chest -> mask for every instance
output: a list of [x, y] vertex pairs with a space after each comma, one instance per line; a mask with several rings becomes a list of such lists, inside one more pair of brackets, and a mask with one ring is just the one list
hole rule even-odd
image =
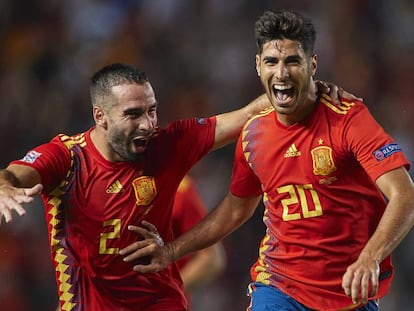
[[251, 133], [251, 142], [247, 134], [245, 139], [243, 152], [247, 161], [255, 174], [261, 182], [264, 188], [273, 188], [288, 184], [300, 185], [305, 184], [329, 184], [334, 183], [343, 178], [344, 171], [355, 168], [356, 163], [346, 144], [341, 137], [342, 133], [340, 128], [331, 127], [327, 124], [315, 123], [284, 129], [268, 122], [263, 126], [257, 126]]

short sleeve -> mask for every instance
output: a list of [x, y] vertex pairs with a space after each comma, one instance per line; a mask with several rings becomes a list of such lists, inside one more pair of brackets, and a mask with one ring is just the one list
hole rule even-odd
[[234, 159], [234, 163], [232, 175], [230, 186], [230, 190], [233, 195], [240, 197], [244, 197], [256, 195], [262, 195], [262, 190], [261, 183], [247, 162], [244, 153], [242, 146], [242, 140], [240, 135], [237, 143], [235, 153]]
[[41, 177], [41, 181], [46, 190], [50, 190], [56, 187], [66, 176], [70, 167], [71, 159], [69, 150], [63, 145], [58, 137], [55, 137], [51, 142], [40, 145], [29, 151], [26, 154], [22, 159], [12, 161], [11, 164], [15, 164], [29, 166], [37, 170]]
[[356, 158], [374, 182], [382, 174], [399, 167], [404, 166], [409, 169], [410, 165], [401, 148], [397, 142], [388, 134], [384, 130], [377, 122], [364, 104], [360, 104], [359, 109], [356, 109], [349, 117], [348, 121], [345, 126], [345, 139], [348, 143], [350, 149]]

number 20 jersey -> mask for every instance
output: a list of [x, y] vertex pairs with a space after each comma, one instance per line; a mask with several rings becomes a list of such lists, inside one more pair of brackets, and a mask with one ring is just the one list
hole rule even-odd
[[[237, 143], [231, 187], [231, 191], [235, 196], [244, 197], [263, 194], [264, 211], [263, 220], [266, 226], [266, 233], [260, 244], [259, 257], [251, 269], [252, 280], [276, 287], [308, 307], [320, 310], [336, 310], [353, 304], [341, 287], [342, 277], [349, 265], [353, 263], [376, 228], [386, 206], [383, 196], [376, 187], [375, 180], [384, 173], [396, 168], [409, 165], [400, 148], [373, 118], [365, 105], [359, 102], [349, 102], [342, 100], [340, 105], [333, 105], [328, 95], [322, 95], [313, 113], [304, 120], [290, 126], [285, 126], [279, 122], [273, 108], [264, 111], [246, 124]], [[389, 256], [381, 264], [380, 284], [378, 297], [385, 295], [389, 288], [393, 273], [391, 261]]]

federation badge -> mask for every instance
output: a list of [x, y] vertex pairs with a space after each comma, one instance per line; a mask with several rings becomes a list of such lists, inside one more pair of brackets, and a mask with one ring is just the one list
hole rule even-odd
[[136, 199], [136, 203], [137, 205], [146, 206], [150, 204], [153, 200], [157, 194], [154, 177], [148, 176], [141, 176], [133, 180], [132, 184], [134, 188]]
[[334, 171], [336, 170], [336, 168], [332, 155], [332, 148], [327, 146], [320, 146], [311, 150], [311, 152], [313, 163], [313, 173], [316, 175], [326, 176], [330, 174]]

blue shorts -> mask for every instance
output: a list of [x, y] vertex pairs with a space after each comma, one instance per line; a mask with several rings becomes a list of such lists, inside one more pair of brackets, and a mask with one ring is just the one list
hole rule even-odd
[[[282, 292], [278, 289], [274, 287], [255, 282], [256, 283], [251, 283], [248, 287], [248, 297], [249, 295], [251, 300], [247, 311], [313, 311], [313, 309], [310, 309], [295, 300], [291, 297]], [[378, 311], [378, 304], [374, 301], [369, 301], [366, 305], [355, 310], [356, 311]]]

